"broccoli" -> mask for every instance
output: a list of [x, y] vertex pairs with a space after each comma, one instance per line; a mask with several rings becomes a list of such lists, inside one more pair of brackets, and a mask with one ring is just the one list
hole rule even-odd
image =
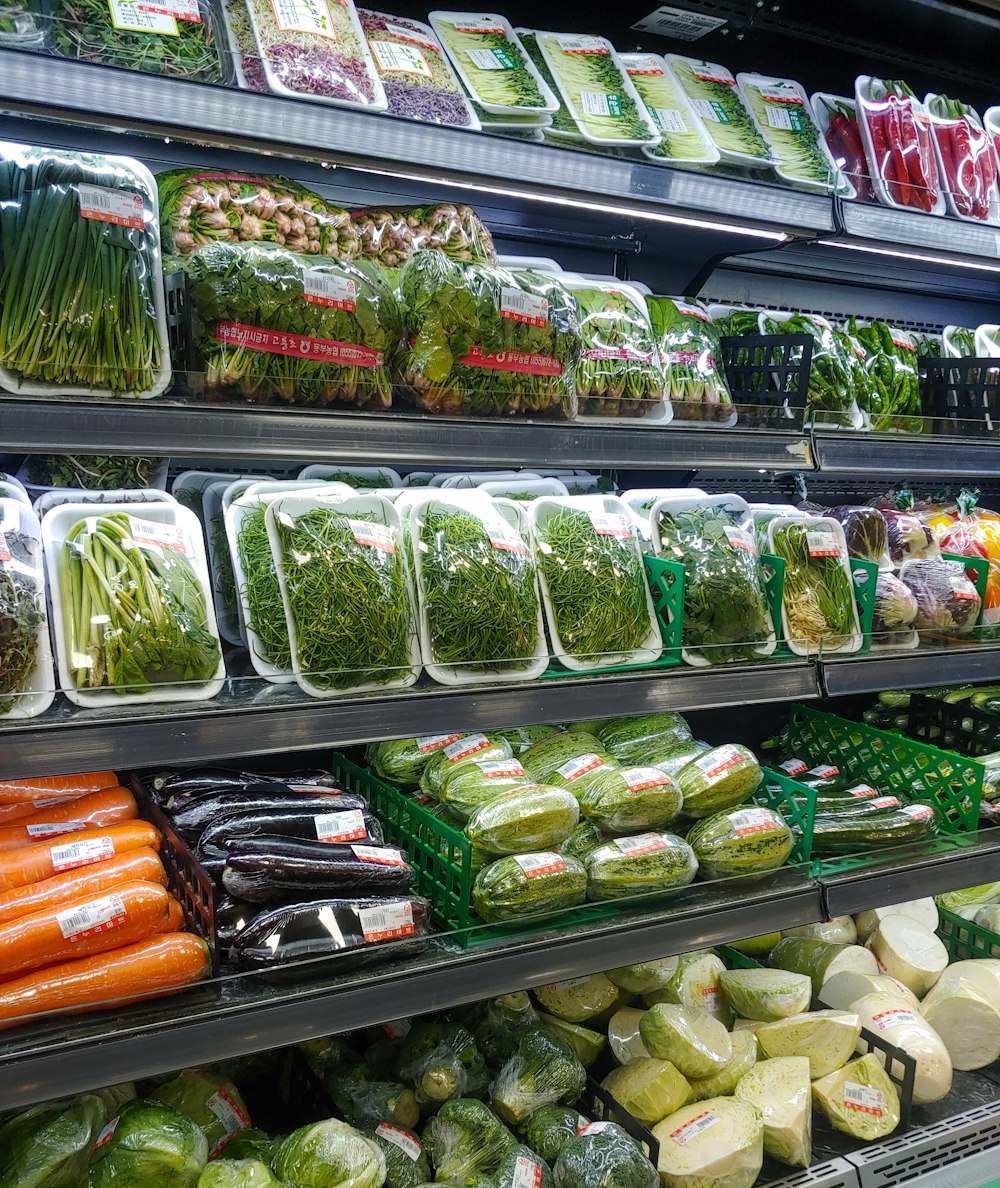
[[590, 1128], [591, 1133], [584, 1133], [570, 1140], [564, 1145], [553, 1170], [556, 1188], [657, 1188], [660, 1176], [636, 1143], [622, 1128], [613, 1123], [600, 1123], [600, 1129]]
[[485, 1062], [468, 1030], [460, 1025], [447, 1023], [422, 1023], [413, 1027], [403, 1045], [400, 1055], [399, 1074], [402, 1080], [414, 1088], [419, 1104], [433, 1108], [436, 1104], [457, 1096], [474, 1097], [484, 1092], [489, 1081]]
[[527, 1145], [551, 1165], [555, 1162], [567, 1141], [577, 1136], [579, 1130], [587, 1121], [575, 1110], [552, 1104], [543, 1106], [532, 1113], [522, 1128], [522, 1134]]
[[555, 1188], [552, 1172], [545, 1160], [527, 1146], [517, 1145], [508, 1152], [501, 1164], [494, 1182], [504, 1188], [517, 1184], [534, 1183], [537, 1188]]
[[528, 1027], [517, 1031], [517, 1049], [498, 1074], [493, 1087], [493, 1107], [502, 1119], [512, 1125], [519, 1125], [533, 1112], [543, 1105], [556, 1103], [571, 1104], [579, 1098], [586, 1084], [586, 1072], [568, 1043], [559, 1036], [545, 1029]]
[[414, 1093], [402, 1083], [365, 1080], [358, 1077], [348, 1067], [343, 1071], [339, 1068], [328, 1077], [327, 1088], [339, 1111], [352, 1125], [363, 1128], [376, 1126], [380, 1122], [386, 1122], [412, 1129], [419, 1121], [420, 1111]]
[[465, 1181], [474, 1176], [492, 1176], [510, 1150], [517, 1146], [516, 1140], [506, 1127], [485, 1104], [475, 1099], [456, 1098], [446, 1102], [427, 1126], [423, 1137], [435, 1170], [435, 1181], [457, 1180]]

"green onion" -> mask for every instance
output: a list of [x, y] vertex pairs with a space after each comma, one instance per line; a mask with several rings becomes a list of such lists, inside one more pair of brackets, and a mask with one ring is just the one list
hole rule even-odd
[[279, 582], [266, 527], [266, 504], [262, 502], [257, 504], [247, 513], [240, 526], [237, 538], [237, 547], [245, 584], [241, 588], [246, 614], [246, 626], [257, 638], [263, 659], [275, 668], [292, 671], [291, 649]]
[[853, 593], [850, 579], [839, 556], [812, 556], [807, 535], [817, 527], [814, 521], [805, 520], [800, 523], [787, 524], [776, 528], [773, 534], [773, 552], [786, 560], [783, 601], [789, 636], [792, 642], [808, 645], [811, 650], [818, 650], [821, 645], [831, 648], [841, 648], [852, 640], [856, 631]]

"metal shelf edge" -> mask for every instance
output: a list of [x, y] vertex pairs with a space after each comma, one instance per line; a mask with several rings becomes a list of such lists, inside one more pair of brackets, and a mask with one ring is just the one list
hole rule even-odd
[[1000, 477], [1000, 441], [946, 436], [875, 436], [863, 433], [840, 433], [818, 429], [813, 432], [813, 446], [817, 467], [822, 473], [829, 474], [885, 476], [889, 470], [915, 477], [938, 477], [954, 479], [957, 475], [971, 477]]
[[955, 684], [986, 683], [1000, 679], [1000, 647], [981, 646], [977, 648], [936, 649], [893, 655], [870, 655], [864, 658], [831, 660], [820, 664], [822, 686], [827, 696], [834, 697], [854, 694], [882, 692], [887, 689], [906, 689]]

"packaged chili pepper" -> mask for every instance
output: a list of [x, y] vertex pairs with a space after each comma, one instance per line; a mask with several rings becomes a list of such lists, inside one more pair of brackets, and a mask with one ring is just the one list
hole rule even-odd
[[1000, 222], [1000, 196], [997, 189], [998, 164], [994, 146], [977, 113], [972, 107], [944, 95], [928, 94], [925, 98], [944, 191], [950, 212], [961, 218], [983, 222]]
[[900, 209], [909, 209], [937, 215], [945, 214], [947, 205], [940, 181], [929, 114], [904, 81], [883, 80], [863, 75], [856, 80], [856, 100], [860, 126], [876, 195], [884, 205]]
[[870, 174], [859, 124], [856, 105], [853, 99], [819, 92], [810, 97], [813, 113], [824, 140], [838, 168], [840, 176], [839, 193], [861, 201], [873, 202], [877, 200]]

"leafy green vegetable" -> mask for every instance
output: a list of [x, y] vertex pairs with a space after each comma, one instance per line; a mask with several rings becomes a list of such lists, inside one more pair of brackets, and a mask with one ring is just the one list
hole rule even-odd
[[281, 1143], [274, 1156], [273, 1167], [278, 1176], [293, 1183], [299, 1188], [381, 1188], [386, 1176], [386, 1164], [380, 1147], [347, 1124], [333, 1118], [297, 1129]]
[[387, 1183], [392, 1188], [415, 1188], [431, 1179], [431, 1172], [426, 1152], [416, 1135], [410, 1131], [382, 1122], [366, 1136], [380, 1148], [386, 1161]]
[[657, 340], [666, 382], [666, 395], [672, 404], [675, 417], [680, 419], [717, 421], [728, 419], [733, 412], [733, 402], [721, 364], [721, 350], [718, 334], [707, 313], [699, 303], [661, 296], [647, 296], [646, 302], [652, 328]]
[[433, 23], [450, 56], [462, 72], [474, 100], [492, 107], [545, 108], [549, 103], [527, 66], [525, 57], [518, 42], [501, 26], [487, 20], [485, 32], [464, 27], [454, 18], [442, 13], [436, 15]]
[[[416, 1126], [420, 1115], [418, 1104], [412, 1090], [400, 1082], [369, 1080], [348, 1068], [340, 1067], [332, 1071], [327, 1081], [327, 1088], [339, 1111], [355, 1126], [369, 1128], [385, 1122], [409, 1128]], [[359, 1072], [367, 1072], [363, 1065]]]
[[654, 138], [644, 113], [629, 92], [624, 75], [611, 46], [604, 38], [576, 35], [540, 34], [539, 43], [562, 96], [574, 117], [576, 126], [587, 138], [600, 143], [654, 143]]
[[739, 96], [735, 77], [724, 67], [701, 60], [671, 56], [668, 61], [676, 77], [697, 111], [702, 117], [707, 132], [723, 153], [754, 157], [767, 162], [770, 158], [770, 152]]
[[742, 81], [742, 89], [764, 138], [777, 161], [779, 174], [812, 187], [832, 192], [835, 181], [833, 168], [820, 143], [820, 131], [812, 118], [806, 98], [798, 84], [782, 79], [765, 79], [758, 75]]
[[774, 552], [785, 560], [783, 603], [788, 637], [801, 646], [813, 651], [823, 647], [836, 649], [850, 644], [857, 631], [854, 598], [850, 578], [839, 555], [823, 555], [819, 550], [810, 548], [809, 537], [817, 525], [811, 520], [783, 524], [774, 530], [772, 539]]
[[[523, 49], [537, 69], [543, 80], [549, 87], [554, 95], [558, 97], [559, 88], [539, 47], [537, 33], [523, 29], [519, 35]], [[554, 131], [578, 135], [576, 121], [561, 101], [558, 108], [553, 114], [550, 128]]]
[[[25, 532], [13, 530], [5, 524], [3, 537], [10, 560], [0, 562], [0, 716], [16, 707], [30, 684], [38, 658], [38, 637], [45, 624], [44, 593], [40, 578], [33, 577], [41, 562], [40, 553], [41, 545]], [[0, 513], [0, 522], [6, 518]]]
[[[575, 373], [580, 354], [580, 329], [576, 302], [556, 277], [529, 271], [510, 272], [494, 266], [457, 262], [436, 251], [419, 251], [403, 270], [401, 284], [404, 327], [409, 349], [402, 376], [420, 409], [449, 415], [462, 414], [477, 415], [544, 414], [568, 419], [575, 413]], [[532, 320], [523, 320], [525, 309]]]
[[442, 1102], [450, 1098], [479, 1095], [485, 1090], [488, 1078], [485, 1062], [468, 1030], [459, 1024], [447, 1023], [421, 1022], [414, 1025], [405, 1040], [400, 1055], [400, 1077], [414, 1088], [418, 1101], [422, 1104]]
[[669, 160], [712, 162], [717, 157], [707, 137], [694, 125], [686, 103], [671, 75], [663, 69], [663, 62], [657, 55], [636, 53], [619, 55], [645, 107], [647, 113], [660, 132], [659, 143], [646, 147], [647, 155]]
[[583, 350], [577, 370], [577, 390], [581, 413], [588, 415], [642, 417], [652, 412], [660, 403], [664, 394], [664, 382], [657, 358], [657, 343], [647, 314], [625, 290], [574, 285], [572, 290], [579, 307]]
[[151, 1094], [152, 1098], [164, 1102], [196, 1123], [204, 1134], [212, 1153], [228, 1136], [229, 1130], [212, 1106], [220, 1101], [237, 1117], [242, 1116], [243, 1126], [248, 1125], [249, 1119], [245, 1104], [236, 1086], [226, 1077], [209, 1073], [199, 1069], [186, 1069], [171, 1080], [161, 1085]]
[[670, 1062], [652, 1057], [636, 1057], [612, 1071], [602, 1082], [603, 1086], [625, 1110], [647, 1125], [653, 1125], [685, 1104], [691, 1099], [691, 1085]]
[[247, 611], [246, 624], [256, 637], [252, 646], [259, 645], [263, 660], [276, 668], [292, 671], [291, 650], [279, 580], [266, 527], [267, 504], [259, 500], [245, 515], [240, 524], [237, 537], [237, 548], [246, 586], [241, 591]]
[[78, 1188], [85, 1179], [93, 1145], [106, 1119], [103, 1102], [96, 1095], [83, 1095], [67, 1100], [37, 1105], [10, 1115], [0, 1126], [0, 1188]]
[[525, 1028], [518, 1037], [517, 1049], [500, 1071], [492, 1087], [492, 1105], [499, 1117], [512, 1126], [522, 1125], [535, 1110], [546, 1104], [568, 1104], [576, 1101], [582, 1093], [586, 1082], [586, 1071], [567, 1042], [550, 1031], [540, 1028]]
[[259, 1160], [218, 1160], [209, 1164], [202, 1173], [197, 1183], [197, 1188], [283, 1188], [282, 1184], [275, 1178], [267, 1165]]
[[92, 490], [111, 490], [148, 487], [152, 477], [161, 464], [161, 458], [147, 456], [62, 455], [28, 455], [27, 464], [28, 479], [31, 483], [42, 486], [77, 488]]
[[236, 1132], [223, 1146], [216, 1158], [217, 1161], [228, 1160], [236, 1160], [259, 1161], [269, 1166], [278, 1141], [263, 1131], [251, 1127]]
[[506, 1155], [495, 1177], [495, 1183], [499, 1185], [510, 1185], [532, 1183], [538, 1188], [555, 1188], [551, 1170], [544, 1158], [527, 1146], [517, 1145]]
[[155, 1184], [164, 1188], [195, 1188], [207, 1161], [208, 1149], [204, 1134], [194, 1122], [170, 1107], [155, 1101], [138, 1099], [127, 1103], [120, 1112], [112, 1136], [94, 1153], [87, 1188], [118, 1188], [122, 1185], [142, 1185]]

